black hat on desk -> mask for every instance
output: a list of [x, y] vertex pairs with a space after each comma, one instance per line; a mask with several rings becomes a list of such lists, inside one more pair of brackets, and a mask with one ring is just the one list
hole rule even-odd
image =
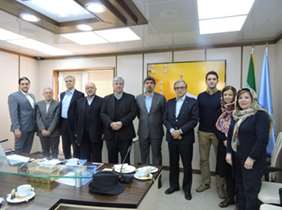
[[93, 175], [93, 179], [92, 181], [89, 185], [89, 192], [92, 193], [107, 195], [116, 195], [121, 193], [124, 189], [124, 187], [120, 184], [118, 175], [110, 171], [102, 171]]

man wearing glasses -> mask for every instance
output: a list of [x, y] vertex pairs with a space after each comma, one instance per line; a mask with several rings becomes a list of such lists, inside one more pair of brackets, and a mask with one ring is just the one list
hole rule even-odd
[[166, 138], [168, 143], [169, 153], [169, 163], [170, 167], [169, 174], [169, 188], [165, 192], [165, 194], [170, 194], [174, 192], [179, 190], [179, 156], [182, 159], [184, 175], [182, 187], [186, 200], [192, 200], [191, 190], [192, 182], [192, 162], [193, 154], [194, 132], [194, 128], [198, 122], [198, 108], [197, 101], [193, 98], [187, 96], [187, 83], [183, 80], [177, 80], [174, 84], [174, 90], [177, 97], [168, 101], [166, 105], [164, 119], [164, 124], [167, 129], [167, 133]]

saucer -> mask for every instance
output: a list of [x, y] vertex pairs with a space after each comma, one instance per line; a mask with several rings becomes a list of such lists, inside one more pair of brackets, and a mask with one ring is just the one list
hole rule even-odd
[[25, 197], [16, 197], [13, 199], [11, 199], [11, 194], [8, 194], [6, 198], [6, 201], [11, 204], [18, 204], [28, 202], [34, 198], [36, 194], [34, 193], [36, 192], [32, 191], [31, 194]]
[[[132, 173], [136, 171], [136, 168], [134, 166], [126, 164], [123, 164], [123, 167], [122, 164], [117, 164], [113, 166], [114, 171], [115, 171], [119, 173], [121, 173], [121, 170], [123, 174], [124, 173]], [[121, 168], [122, 166], [122, 169]]]
[[144, 181], [147, 180], [152, 180], [153, 179], [153, 175], [152, 174], [148, 174], [148, 176], [139, 177], [138, 174], [137, 176], [135, 172], [134, 177], [135, 179]]

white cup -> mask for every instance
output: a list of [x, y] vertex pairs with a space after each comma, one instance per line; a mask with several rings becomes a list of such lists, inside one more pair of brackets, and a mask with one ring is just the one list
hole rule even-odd
[[34, 190], [34, 189], [31, 185], [27, 184], [23, 184], [25, 185], [21, 185], [17, 187], [17, 189], [16, 196], [19, 197], [26, 197], [30, 195], [31, 195]]

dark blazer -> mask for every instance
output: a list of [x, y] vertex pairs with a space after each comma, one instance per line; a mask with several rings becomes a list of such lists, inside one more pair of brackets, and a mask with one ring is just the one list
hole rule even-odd
[[105, 140], [112, 140], [113, 137], [115, 132], [118, 132], [121, 139], [132, 139], [136, 136], [133, 124], [133, 121], [136, 116], [137, 112], [137, 107], [135, 99], [136, 98], [132, 95], [124, 92], [122, 98], [123, 96], [122, 103], [120, 113], [123, 117], [118, 121], [121, 121], [123, 125], [121, 129], [119, 131], [115, 131], [111, 128], [110, 124], [112, 123], [115, 116], [115, 98], [114, 94], [109, 95], [104, 98], [104, 101], [101, 112], [101, 116], [104, 126], [104, 136]]
[[164, 119], [164, 124], [167, 129], [167, 133], [166, 138], [168, 142], [173, 141], [174, 141], [170, 133], [170, 129], [172, 128], [177, 129], [181, 129], [183, 133], [182, 136], [182, 141], [187, 141], [191, 143], [194, 143], [195, 139], [194, 138], [194, 128], [197, 124], [199, 119], [199, 114], [197, 101], [193, 98], [186, 96], [178, 116], [177, 119], [175, 115], [176, 109], [176, 98], [169, 100], [166, 104]]
[[[74, 91], [70, 104], [68, 111], [68, 121], [70, 126], [73, 131], [75, 127], [75, 124], [74, 124], [76, 120], [76, 101], [79, 99], [84, 97], [84, 94], [81, 92], [77, 90], [74, 90]], [[65, 92], [62, 92], [60, 95], [60, 111], [62, 107], [62, 102], [65, 95]]]
[[51, 101], [50, 106], [48, 110], [48, 112], [46, 112], [46, 101], [44, 100], [37, 102], [36, 119], [38, 130], [39, 137], [41, 134], [41, 130], [44, 129], [48, 130], [51, 133], [49, 137], [55, 137], [60, 135], [59, 128], [58, 126], [60, 110], [59, 109], [59, 104], [57, 101], [53, 100]]
[[148, 137], [156, 139], [162, 139], [163, 135], [164, 135], [163, 126], [163, 115], [164, 115], [166, 99], [165, 100], [164, 96], [157, 93], [154, 93], [150, 112], [147, 111], [145, 102], [145, 98], [144, 94], [140, 95], [136, 97], [136, 101], [138, 106], [138, 111], [137, 115], [139, 119], [138, 134], [139, 138], [144, 139], [148, 138]]
[[[266, 157], [266, 150], [269, 138], [270, 126], [270, 120], [269, 116], [266, 112], [262, 111], [258, 111], [256, 114], [249, 117], [244, 121], [241, 124], [239, 129], [238, 134], [239, 145], [237, 149], [237, 154], [240, 159], [244, 160], [249, 157], [255, 160], [261, 159]], [[228, 137], [227, 152], [231, 153], [232, 149], [231, 144], [235, 122], [233, 119], [229, 128]]]
[[96, 95], [93, 100], [90, 106], [90, 124], [87, 125], [85, 124], [86, 120], [86, 112], [88, 105], [87, 97], [81, 98], [77, 101], [77, 120], [75, 124], [75, 128], [77, 136], [77, 143], [80, 144], [83, 140], [85, 129], [89, 129], [89, 136], [91, 141], [97, 143], [102, 141], [102, 127], [103, 129], [102, 121], [100, 115], [101, 109], [103, 102], [103, 98], [100, 97]]

